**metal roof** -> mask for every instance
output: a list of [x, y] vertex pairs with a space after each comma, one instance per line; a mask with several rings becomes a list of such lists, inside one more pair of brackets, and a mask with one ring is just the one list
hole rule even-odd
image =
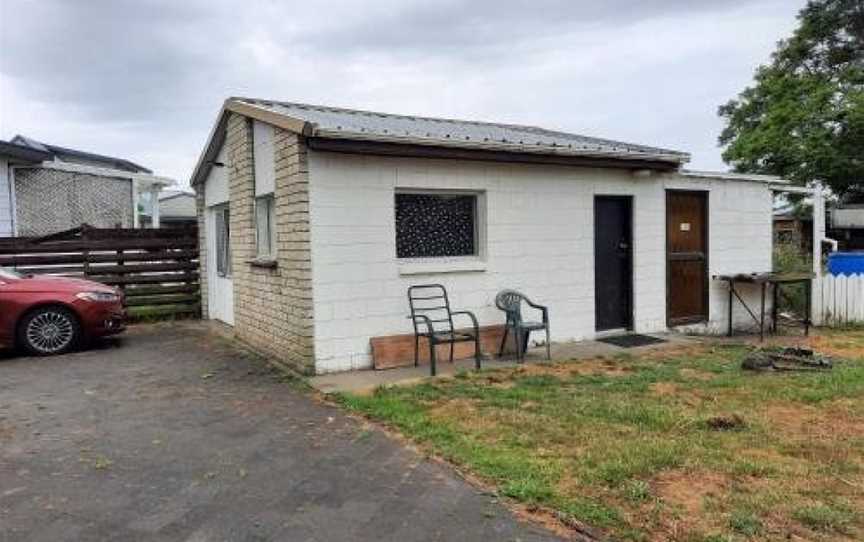
[[530, 126], [392, 114], [325, 106], [247, 98], [231, 98], [228, 102], [235, 102], [308, 123], [311, 136], [345, 139], [359, 139], [376, 141], [397, 142], [436, 146], [479, 148], [532, 153], [611, 157], [629, 159], [660, 160], [679, 164], [689, 160], [689, 154], [673, 150], [592, 137]]
[[11, 141], [11, 143], [36, 150], [49, 153], [62, 161], [74, 161], [74, 159], [102, 164], [106, 167], [117, 169], [134, 173], [140, 173], [151, 174], [151, 170], [125, 159], [92, 153], [48, 144], [20, 135], [16, 135]]
[[0, 141], [0, 156], [7, 157], [31, 163], [37, 163], [52, 159], [52, 156], [49, 152], [5, 141]]

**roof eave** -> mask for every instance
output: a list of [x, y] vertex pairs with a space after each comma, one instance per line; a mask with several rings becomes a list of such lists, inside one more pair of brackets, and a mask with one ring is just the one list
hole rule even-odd
[[665, 162], [679, 166], [690, 161], [690, 155], [685, 153], [653, 153], [618, 150], [607, 150], [568, 147], [560, 145], [529, 145], [499, 141], [475, 141], [454, 139], [426, 138], [410, 136], [391, 136], [379, 134], [351, 132], [340, 130], [321, 129], [313, 126], [313, 131], [310, 135], [315, 137], [350, 140], [450, 148], [497, 151], [526, 154], [596, 158], [619, 159], [631, 161], [646, 161]]
[[680, 175], [686, 177], [695, 178], [714, 179], [734, 181], [763, 183], [780, 187], [790, 186], [792, 182], [778, 176], [761, 174], [753, 174], [729, 172], [696, 171], [690, 170], [680, 170]]
[[51, 153], [25, 146], [3, 141], [0, 141], [0, 156], [5, 156], [31, 163], [37, 163], [52, 159]]

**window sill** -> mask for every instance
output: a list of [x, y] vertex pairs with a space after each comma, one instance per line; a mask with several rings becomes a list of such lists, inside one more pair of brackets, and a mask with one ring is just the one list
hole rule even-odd
[[477, 258], [431, 258], [429, 259], [420, 259], [400, 260], [398, 266], [400, 275], [442, 274], [447, 273], [472, 272], [482, 272], [486, 271], [487, 265], [484, 260]]
[[253, 267], [272, 269], [278, 268], [278, 263], [276, 259], [262, 258], [257, 258], [246, 262]]

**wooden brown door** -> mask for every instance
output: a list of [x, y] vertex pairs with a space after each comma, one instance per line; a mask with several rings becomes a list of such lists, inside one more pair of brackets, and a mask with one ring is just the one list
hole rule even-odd
[[666, 211], [667, 215], [667, 315], [668, 325], [673, 326], [704, 321], [708, 318], [708, 192], [669, 191], [667, 193]]

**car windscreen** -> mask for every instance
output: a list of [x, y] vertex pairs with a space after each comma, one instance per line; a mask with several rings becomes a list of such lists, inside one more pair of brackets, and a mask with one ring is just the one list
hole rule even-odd
[[23, 275], [9, 268], [0, 267], [0, 279], [18, 279], [23, 278]]

